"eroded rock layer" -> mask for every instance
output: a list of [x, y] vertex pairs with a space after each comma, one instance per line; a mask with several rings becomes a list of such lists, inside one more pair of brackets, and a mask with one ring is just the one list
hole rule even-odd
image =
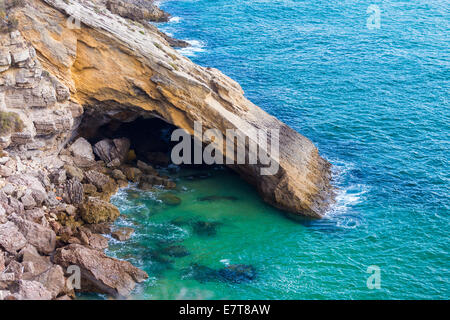
[[[142, 111], [148, 112], [192, 133], [194, 120], [202, 121], [205, 128], [216, 128], [224, 132], [228, 129], [238, 129], [243, 135], [250, 136], [253, 129], [280, 129], [280, 169], [276, 175], [260, 176], [257, 165], [231, 166], [251, 183], [255, 185], [266, 201], [284, 210], [313, 217], [320, 217], [326, 210], [331, 193], [329, 164], [319, 156], [317, 148], [310, 141], [248, 101], [239, 85], [215, 69], [199, 67], [172, 49], [164, 38], [150, 28], [140, 26], [113, 14], [96, 2], [82, 1], [45, 0], [32, 2], [33, 9], [23, 9], [17, 15], [22, 33], [37, 53], [38, 59], [51, 76], [55, 77], [70, 93], [69, 101], [85, 108], [99, 108], [110, 117], [125, 120]], [[73, 21], [81, 21], [80, 28], [69, 28], [67, 23], [69, 15]]]

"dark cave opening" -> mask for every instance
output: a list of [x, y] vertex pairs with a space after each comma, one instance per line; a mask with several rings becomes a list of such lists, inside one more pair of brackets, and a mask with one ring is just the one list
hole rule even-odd
[[[173, 147], [180, 142], [170, 140], [174, 130], [179, 128], [160, 118], [146, 112], [127, 113], [125, 117], [117, 116], [120, 112], [110, 116], [93, 108], [85, 113], [74, 138], [79, 137], [84, 137], [93, 145], [104, 139], [128, 138], [130, 141], [130, 149], [136, 154], [136, 160], [140, 160], [151, 164], [158, 167], [166, 167], [171, 164], [171, 152]], [[218, 165], [194, 164], [193, 153], [192, 160], [189, 164], [181, 164], [179, 167], [193, 169], [202, 169], [214, 167]], [[194, 147], [194, 138], [191, 136], [191, 151]]]

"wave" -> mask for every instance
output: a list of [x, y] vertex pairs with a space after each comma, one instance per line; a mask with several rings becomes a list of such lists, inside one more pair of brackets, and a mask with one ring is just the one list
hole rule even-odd
[[360, 171], [356, 168], [354, 164], [337, 160], [338, 161], [329, 160], [333, 165], [332, 169], [333, 185], [338, 190], [335, 198], [335, 202], [325, 214], [323, 219], [317, 222], [318, 225], [332, 225], [335, 227], [343, 229], [354, 229], [362, 224], [363, 218], [355, 209], [356, 205], [364, 201], [366, 195], [370, 189], [367, 185], [360, 183], [354, 183], [355, 180], [359, 182], [358, 176]]
[[169, 19], [169, 23], [178, 23], [180, 22], [182, 18], [180, 17], [174, 16]]
[[188, 57], [192, 57], [196, 55], [197, 53], [201, 52], [205, 52], [205, 44], [203, 41], [195, 40], [184, 40], [190, 44], [190, 46], [189, 47], [183, 48], [178, 49], [178, 52]]

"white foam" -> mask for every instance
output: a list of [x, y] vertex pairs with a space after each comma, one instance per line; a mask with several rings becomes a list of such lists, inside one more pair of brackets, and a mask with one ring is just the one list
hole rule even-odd
[[178, 23], [180, 22], [182, 18], [181, 17], [173, 16], [175, 17], [171, 17], [169, 20], [170, 23]]
[[345, 181], [349, 174], [349, 172], [355, 168], [354, 164], [340, 161], [329, 160], [333, 163], [332, 171], [333, 183], [337, 190], [337, 193], [335, 198], [336, 202], [331, 207], [325, 214], [325, 217], [329, 219], [336, 220], [336, 225], [340, 227], [349, 228], [354, 228], [360, 224], [360, 220], [357, 216], [353, 216], [348, 214], [352, 207], [362, 202], [365, 198], [365, 194], [369, 191], [369, 187], [363, 184], [349, 184]]
[[190, 44], [190, 46], [189, 47], [183, 48], [178, 49], [179, 52], [184, 55], [188, 57], [192, 57], [196, 55], [197, 53], [201, 52], [205, 52], [205, 43], [201, 41], [197, 40], [184, 40]]
[[230, 259], [221, 259], [220, 262], [226, 266], [229, 266], [230, 264]]

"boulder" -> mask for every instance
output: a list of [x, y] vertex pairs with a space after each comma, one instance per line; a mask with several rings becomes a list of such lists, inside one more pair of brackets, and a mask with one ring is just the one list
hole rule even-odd
[[175, 206], [181, 204], [181, 199], [173, 194], [167, 193], [159, 196], [159, 198], [163, 203], [168, 205]]
[[37, 205], [32, 195], [32, 194], [27, 192], [26, 194], [21, 197], [21, 199], [20, 199], [25, 209], [31, 209], [35, 207]]
[[84, 189], [83, 184], [77, 179], [79, 178], [73, 178], [68, 181], [67, 182], [65, 187], [64, 200], [68, 203], [77, 205], [82, 203], [84, 199]]
[[137, 163], [137, 167], [144, 173], [148, 175], [158, 175], [158, 173], [152, 166], [147, 164], [144, 162], [140, 160], [138, 160]]
[[35, 247], [29, 244], [19, 252], [19, 257], [24, 265], [25, 264], [32, 267], [30, 269], [26, 270], [22, 278], [26, 280], [31, 280], [38, 275], [48, 270], [52, 265], [49, 257], [40, 255]]
[[122, 227], [113, 232], [112, 232], [111, 236], [116, 239], [120, 241], [124, 241], [129, 240], [131, 236], [134, 232], [135, 231], [133, 228], [127, 227]]
[[117, 180], [127, 180], [127, 178], [121, 170], [117, 169], [116, 169], [112, 171], [112, 177]]
[[114, 140], [106, 139], [102, 140], [98, 142], [94, 145], [94, 150], [95, 154], [109, 166], [114, 167], [119, 166], [124, 163], [127, 158], [128, 152], [130, 147], [130, 143], [129, 139], [125, 138], [121, 138], [119, 139], [112, 139]]
[[124, 173], [129, 181], [135, 182], [139, 182], [140, 179], [142, 175], [142, 171], [140, 169], [133, 167], [125, 167], [123, 170]]
[[97, 189], [101, 190], [103, 189], [105, 185], [109, 183], [109, 177], [99, 172], [94, 170], [90, 170], [85, 173], [86, 180], [97, 187]]
[[8, 205], [4, 207], [8, 215], [13, 214], [15, 213], [20, 215], [24, 213], [24, 205], [18, 200], [12, 197], [11, 196], [8, 200]]
[[6, 166], [2, 165], [0, 165], [0, 177], [7, 177], [5, 178], [9, 177], [14, 174], [14, 171], [10, 168]]
[[39, 179], [31, 175], [27, 174], [16, 174], [11, 176], [6, 180], [11, 183], [17, 186], [20, 186], [25, 187], [28, 189], [33, 189], [39, 191], [43, 193], [46, 193], [46, 191]]
[[23, 235], [29, 243], [36, 247], [39, 252], [43, 254], [48, 254], [52, 253], [55, 249], [56, 241], [56, 236], [55, 232], [51, 229], [43, 226], [39, 224], [26, 220], [16, 215], [9, 216], [10, 221], [14, 222], [18, 229]]
[[33, 208], [35, 209], [27, 210], [25, 212], [25, 218], [30, 221], [40, 224], [44, 226], [48, 226], [48, 222], [45, 217], [45, 213], [43, 209], [41, 208]]
[[73, 154], [74, 158], [86, 160], [89, 162], [95, 160], [95, 158], [91, 144], [85, 139], [81, 137], [80, 137], [70, 146], [69, 151]]
[[99, 199], [94, 197], [89, 197], [85, 203], [81, 207], [81, 216], [83, 220], [87, 223], [92, 224], [96, 224], [106, 222], [113, 222], [119, 217], [120, 213], [118, 208], [108, 202]]
[[19, 280], [14, 289], [16, 290], [11, 290], [15, 298], [19, 300], [51, 300], [53, 296], [49, 290], [45, 288], [43, 284], [37, 281]]
[[57, 265], [52, 265], [49, 269], [35, 277], [33, 280], [41, 283], [51, 294], [52, 299], [56, 298], [60, 294], [66, 292], [66, 280], [64, 276], [64, 272], [61, 266]]
[[111, 234], [112, 230], [112, 224], [110, 223], [100, 223], [96, 224], [89, 224], [85, 226], [94, 233], [105, 234]]
[[76, 178], [81, 181], [83, 180], [84, 176], [84, 174], [82, 170], [74, 166], [67, 164], [63, 166], [65, 170], [68, 178]]
[[27, 240], [14, 223], [10, 221], [4, 224], [0, 224], [0, 247], [10, 253], [15, 254], [19, 250], [23, 248], [27, 244]]
[[108, 248], [108, 239], [99, 234], [93, 233], [90, 228], [84, 227], [80, 227], [79, 230], [78, 237], [81, 241], [84, 244], [88, 245], [92, 248], [98, 250], [103, 250]]
[[133, 266], [131, 263], [112, 258], [97, 250], [88, 248], [81, 245], [73, 244], [57, 250], [53, 258], [54, 263], [61, 265], [64, 269], [72, 265], [76, 265], [80, 267], [82, 280], [81, 286], [81, 291], [99, 292], [108, 294], [118, 298], [123, 298], [128, 296], [135, 287], [136, 282], [141, 282], [148, 278], [148, 275], [143, 271]]
[[62, 169], [55, 169], [57, 170], [53, 170], [49, 176], [51, 182], [55, 184], [56, 185], [61, 185], [65, 183], [67, 179], [67, 174], [66, 170]]

